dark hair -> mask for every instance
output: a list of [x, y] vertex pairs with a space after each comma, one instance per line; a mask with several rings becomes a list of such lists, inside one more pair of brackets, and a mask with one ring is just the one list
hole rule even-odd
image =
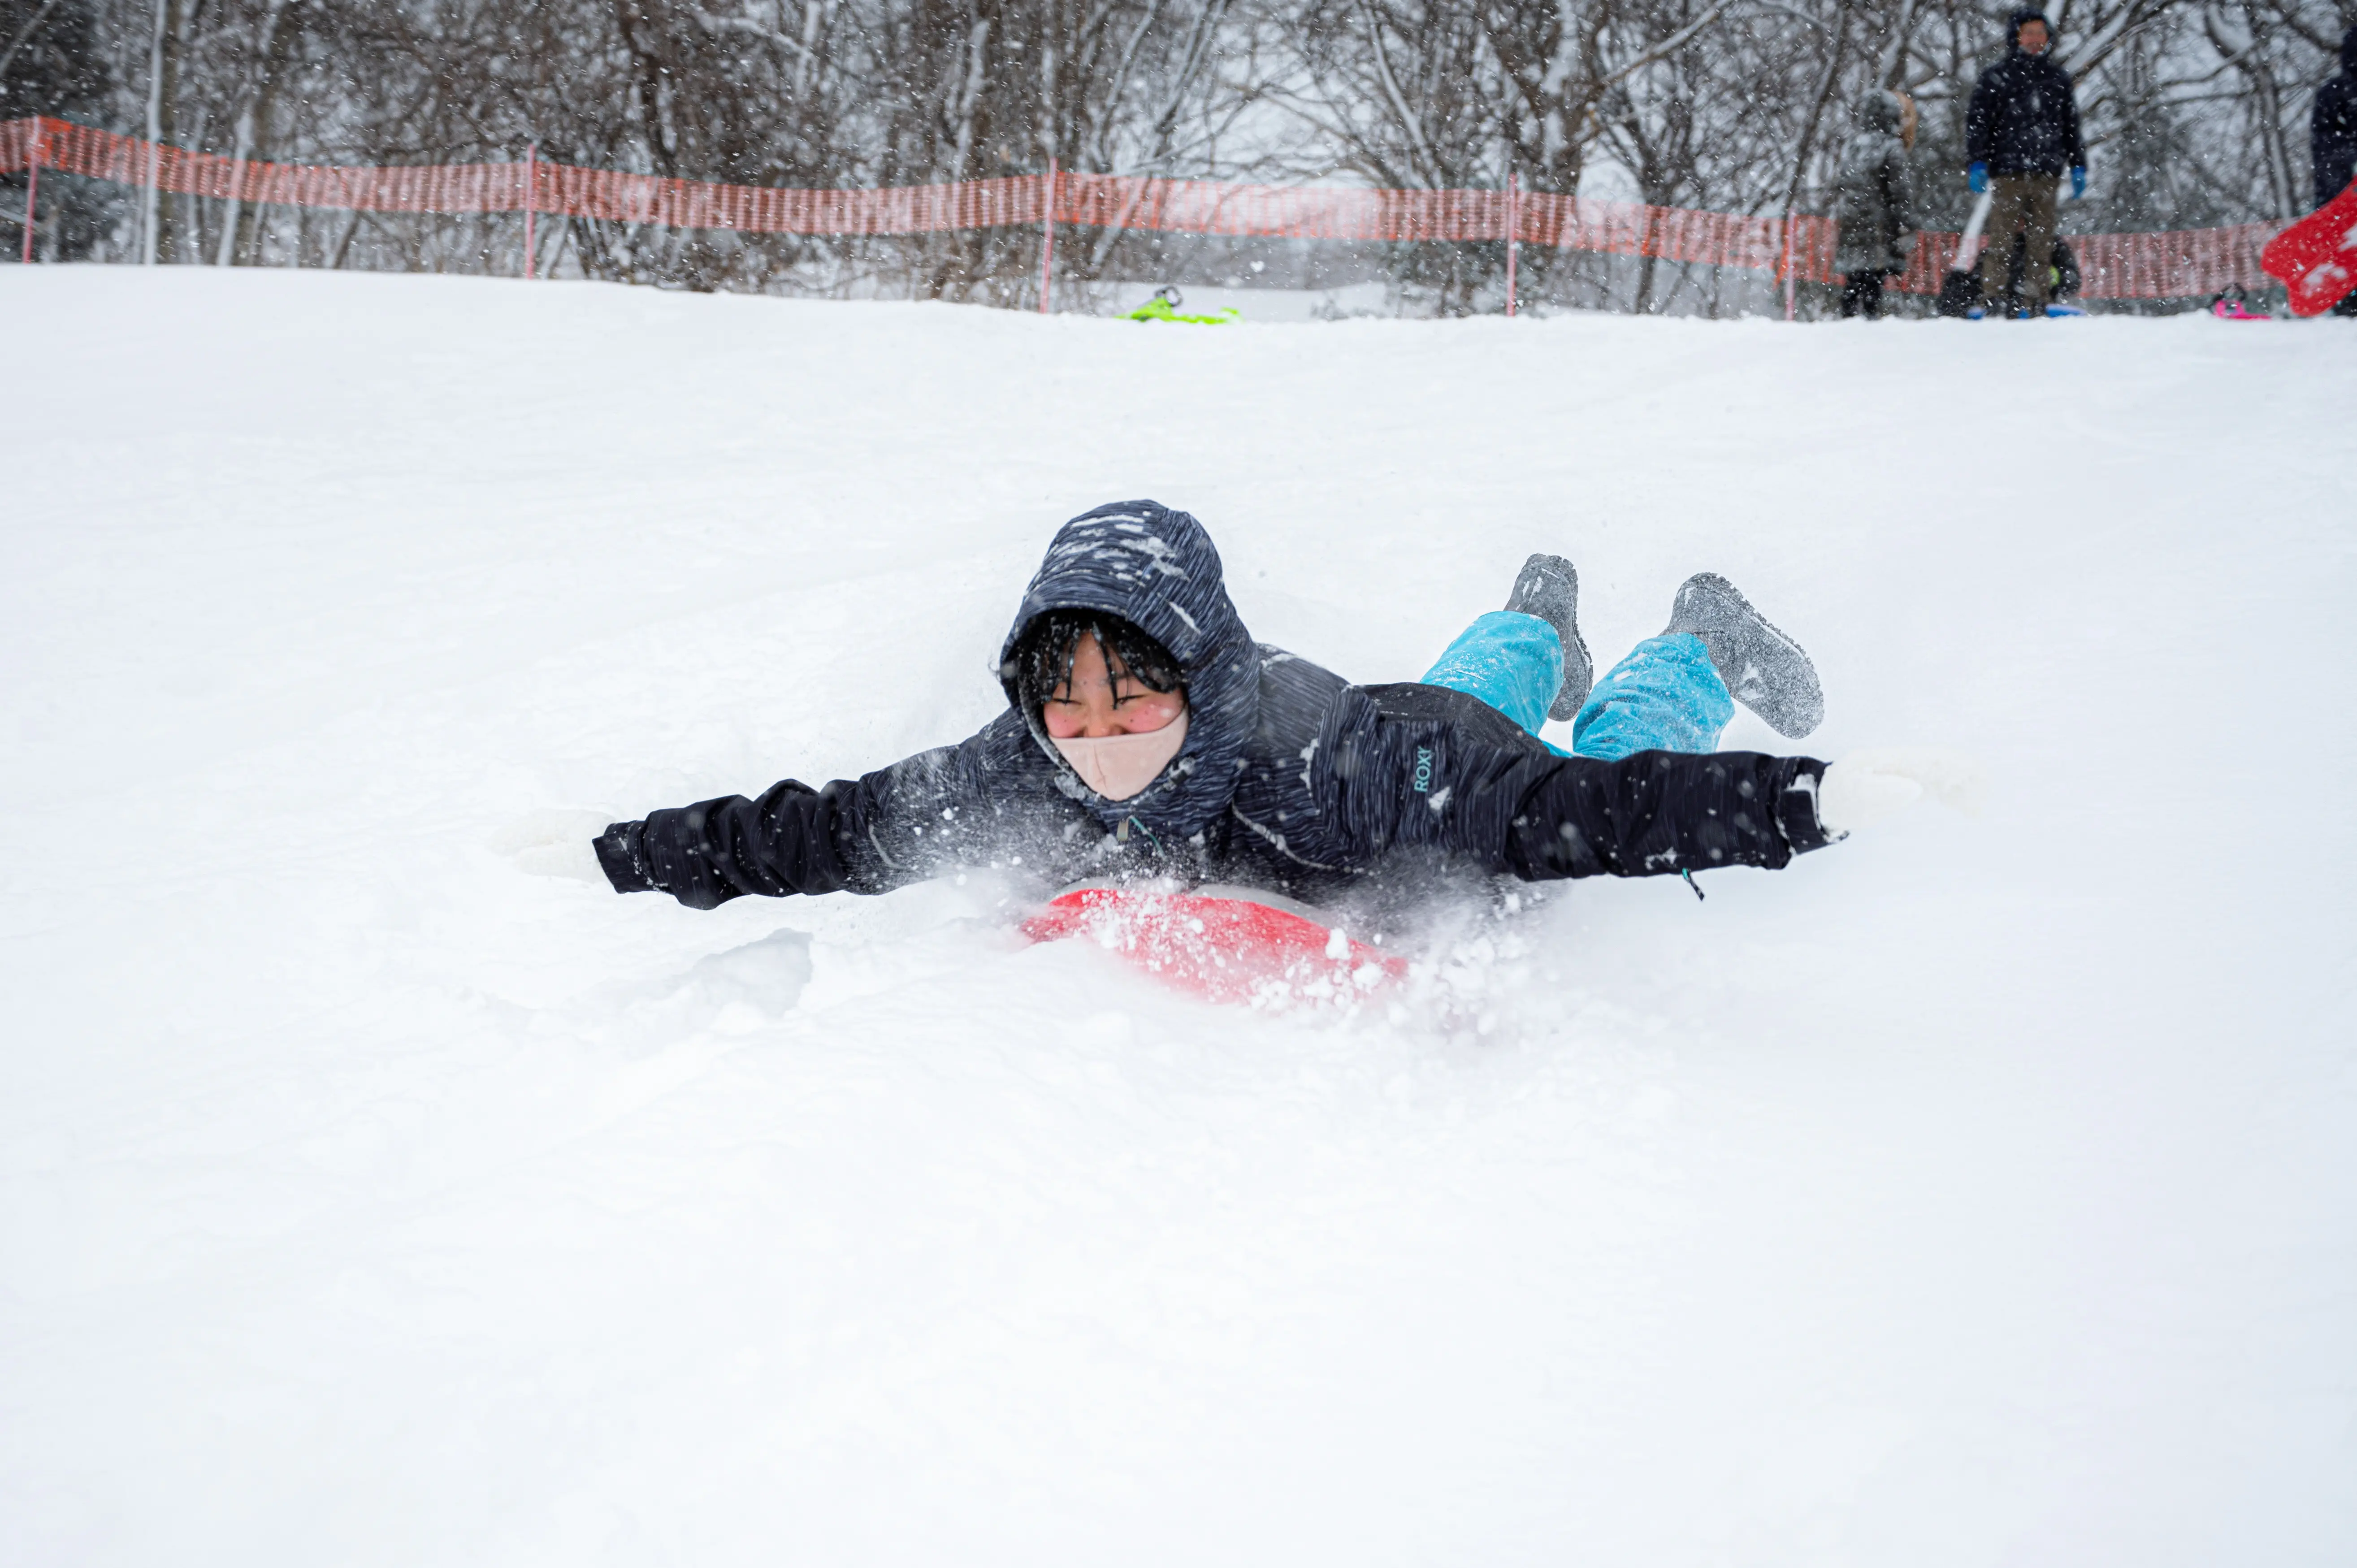
[[1164, 693], [1183, 689], [1183, 675], [1176, 660], [1159, 641], [1130, 621], [1105, 612], [1078, 608], [1051, 610], [1034, 617], [1017, 639], [1001, 675], [1012, 682], [1021, 706], [1035, 715], [1054, 694], [1069, 685], [1074, 658], [1082, 635], [1093, 635], [1123, 670], [1153, 691]]

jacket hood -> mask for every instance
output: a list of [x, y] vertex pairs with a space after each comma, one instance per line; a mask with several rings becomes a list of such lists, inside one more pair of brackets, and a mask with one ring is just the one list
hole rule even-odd
[[2044, 12], [2035, 7], [2022, 6], [2009, 12], [2007, 20], [2007, 38], [2009, 48], [2019, 48], [2019, 31], [2028, 21], [2036, 20], [2046, 25], [2049, 36], [2048, 52], [2051, 51], [2055, 28]]
[[1857, 129], [1897, 135], [1902, 120], [1899, 101], [1888, 91], [1875, 91], [1867, 93], [1853, 109], [1853, 120]]
[[[1057, 768], [1060, 786], [1110, 829], [1133, 819], [1158, 837], [1190, 837], [1225, 812], [1233, 796], [1244, 749], [1258, 725], [1259, 662], [1256, 647], [1225, 592], [1222, 564], [1208, 533], [1193, 517], [1146, 499], [1102, 506], [1071, 521], [1058, 532], [1024, 596], [1001, 651], [1001, 683], [1040, 748]], [[1145, 629], [1172, 653], [1183, 673], [1189, 706], [1189, 732], [1178, 756], [1154, 784], [1125, 801], [1109, 801], [1082, 783], [1048, 737], [1039, 714], [1024, 709], [1011, 663], [1017, 642], [1034, 617], [1058, 609], [1092, 609], [1120, 617]]]

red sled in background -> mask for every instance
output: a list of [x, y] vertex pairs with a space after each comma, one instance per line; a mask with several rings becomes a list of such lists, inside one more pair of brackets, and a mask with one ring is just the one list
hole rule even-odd
[[1361, 996], [1407, 976], [1408, 962], [1285, 908], [1266, 895], [1238, 888], [1174, 892], [1088, 886], [1064, 893], [1021, 927], [1034, 942], [1078, 937], [1092, 940], [1174, 988], [1219, 1003], [1332, 1002]]
[[2260, 263], [2265, 271], [2285, 284], [2295, 316], [2314, 317], [2330, 309], [2357, 286], [2357, 180], [2330, 203], [2277, 235], [2264, 250]]

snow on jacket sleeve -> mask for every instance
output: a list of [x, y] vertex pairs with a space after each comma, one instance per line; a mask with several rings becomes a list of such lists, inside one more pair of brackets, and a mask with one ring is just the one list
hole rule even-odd
[[1773, 869], [1831, 841], [1817, 818], [1816, 792], [1825, 765], [1813, 758], [1740, 752], [1690, 754], [1650, 751], [1609, 763], [1572, 757], [1529, 791], [1511, 824], [1505, 853], [1507, 869], [1525, 880], [1548, 880], [1604, 874], [1623, 876], [1670, 875], [1740, 864]]
[[1598, 875], [1641, 876], [1746, 865], [1774, 868], [1830, 841], [1816, 819], [1815, 790], [1823, 762], [1744, 752], [1695, 754], [1648, 751], [1615, 761], [1553, 755], [1479, 700], [1431, 687], [1358, 688], [1341, 703], [1308, 766], [1320, 774], [1326, 811], [1348, 829], [1350, 860], [1364, 866], [1400, 851], [1433, 850], [1470, 860], [1491, 873], [1542, 881]]
[[739, 896], [885, 892], [960, 865], [1028, 865], [1052, 876], [1067, 875], [1102, 835], [1054, 786], [1051, 773], [1017, 716], [1005, 714], [964, 743], [924, 752], [855, 780], [835, 780], [817, 791], [794, 779], [784, 780], [754, 799], [735, 795], [651, 813], [641, 822], [613, 824], [595, 843], [601, 864], [617, 892], [662, 891], [692, 908], [708, 909]]
[[652, 812], [642, 821], [611, 824], [594, 846], [609, 882], [618, 892], [665, 891], [691, 908], [708, 909], [747, 893], [773, 897], [833, 892], [848, 885], [845, 858], [838, 843], [846, 800], [860, 785], [838, 780], [819, 790], [788, 779], [754, 799], [733, 795]]

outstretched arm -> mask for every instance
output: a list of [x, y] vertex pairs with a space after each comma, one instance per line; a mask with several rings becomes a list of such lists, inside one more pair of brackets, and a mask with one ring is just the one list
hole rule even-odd
[[1577, 757], [1563, 759], [1531, 786], [1511, 822], [1503, 847], [1504, 867], [1524, 880], [1548, 880], [1601, 875], [1626, 876], [1674, 875], [1738, 864], [1775, 868], [1840, 836], [1825, 829], [1818, 813], [1818, 785], [1826, 766], [1813, 758], [1741, 752], [1695, 754], [1647, 751], [1611, 763]]
[[1777, 867], [1836, 838], [1818, 819], [1817, 786], [1824, 763], [1746, 752], [1691, 753], [1651, 750], [1611, 761], [1554, 753], [1472, 696], [1419, 686], [1357, 693], [1340, 705], [1310, 765], [1332, 793], [1331, 817], [1349, 832], [1355, 859], [1369, 863], [1394, 850], [1437, 849], [1528, 881], [1583, 876], [1674, 875], [1735, 865]]
[[1016, 860], [1046, 870], [1081, 837], [1069, 830], [1080, 811], [1052, 788], [1050, 768], [1017, 718], [1008, 714], [961, 745], [925, 752], [853, 781], [837, 780], [818, 790], [789, 779], [753, 799], [733, 795], [651, 814], [641, 822], [614, 823], [596, 843], [598, 860], [618, 892], [662, 891], [692, 908], [710, 908], [738, 896], [884, 892], [959, 865], [984, 865]]
[[594, 843], [600, 865], [617, 892], [662, 891], [693, 908], [708, 909], [745, 894], [778, 897], [830, 893], [851, 885], [848, 848], [837, 841], [846, 824], [845, 804], [865, 784], [837, 780], [820, 791], [788, 779], [754, 799], [735, 795], [650, 813], [643, 821], [613, 823]]

